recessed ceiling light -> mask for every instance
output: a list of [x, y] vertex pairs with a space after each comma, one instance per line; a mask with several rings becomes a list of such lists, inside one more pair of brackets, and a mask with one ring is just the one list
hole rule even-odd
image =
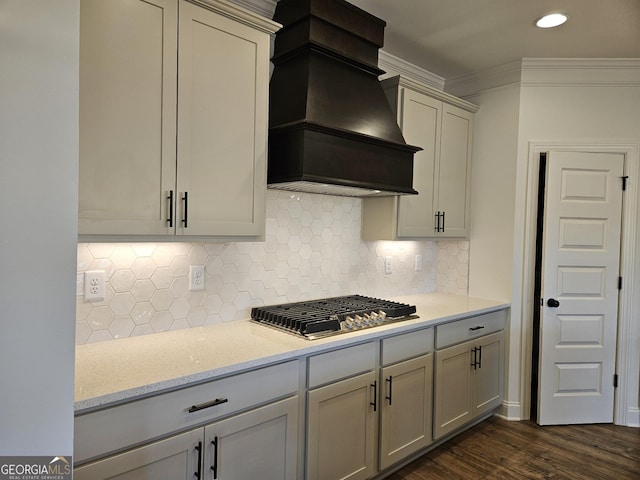
[[568, 17], [566, 14], [560, 13], [551, 13], [540, 18], [536, 20], [535, 25], [540, 28], [550, 28], [555, 27], [561, 25], [567, 21]]

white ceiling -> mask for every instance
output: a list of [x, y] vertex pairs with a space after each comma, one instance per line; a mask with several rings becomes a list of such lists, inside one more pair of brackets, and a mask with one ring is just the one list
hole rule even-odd
[[[447, 79], [510, 63], [525, 57], [538, 58], [640, 58], [640, 0], [347, 0], [355, 5], [387, 22], [385, 33], [385, 51]], [[562, 26], [552, 29], [539, 29], [534, 26], [534, 21], [544, 14], [559, 11], [568, 14], [570, 20]]]

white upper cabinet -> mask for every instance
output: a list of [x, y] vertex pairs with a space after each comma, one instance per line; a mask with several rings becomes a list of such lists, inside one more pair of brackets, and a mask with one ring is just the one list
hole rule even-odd
[[478, 107], [440, 91], [423, 86], [402, 77], [394, 77], [382, 82], [393, 109], [397, 112], [398, 121], [407, 143], [420, 147], [424, 150], [415, 154], [413, 186], [420, 194], [403, 196], [367, 198], [363, 200], [363, 223], [362, 231], [364, 240], [387, 240], [442, 237], [467, 237], [469, 225], [469, 196], [473, 119]]
[[79, 235], [152, 236], [190, 235], [222, 237], [259, 237], [264, 234], [268, 113], [269, 35], [277, 29], [277, 24], [223, 1], [207, 0], [195, 4], [184, 0], [81, 0], [80, 69], [80, 152]]
[[166, 220], [169, 216], [166, 198], [170, 190], [175, 190], [176, 111], [177, 99], [177, 2], [173, 0], [156, 0], [149, 2], [138, 0], [82, 0], [80, 10], [80, 123], [79, 234], [173, 234]]

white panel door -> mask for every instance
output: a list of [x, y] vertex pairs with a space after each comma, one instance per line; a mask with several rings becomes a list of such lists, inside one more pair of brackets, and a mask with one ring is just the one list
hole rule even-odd
[[622, 206], [622, 182], [624, 158], [619, 154], [572, 152], [553, 152], [548, 160], [545, 208], [542, 289], [539, 396], [538, 407], [538, 424], [608, 423], [613, 421], [615, 359], [618, 305], [618, 286]]

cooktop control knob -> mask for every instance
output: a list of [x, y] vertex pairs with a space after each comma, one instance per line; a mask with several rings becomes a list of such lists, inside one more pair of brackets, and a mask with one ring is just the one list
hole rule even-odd
[[348, 330], [350, 330], [354, 328], [354, 320], [352, 317], [348, 316], [347, 316], [344, 321], [343, 323], [344, 327]]

